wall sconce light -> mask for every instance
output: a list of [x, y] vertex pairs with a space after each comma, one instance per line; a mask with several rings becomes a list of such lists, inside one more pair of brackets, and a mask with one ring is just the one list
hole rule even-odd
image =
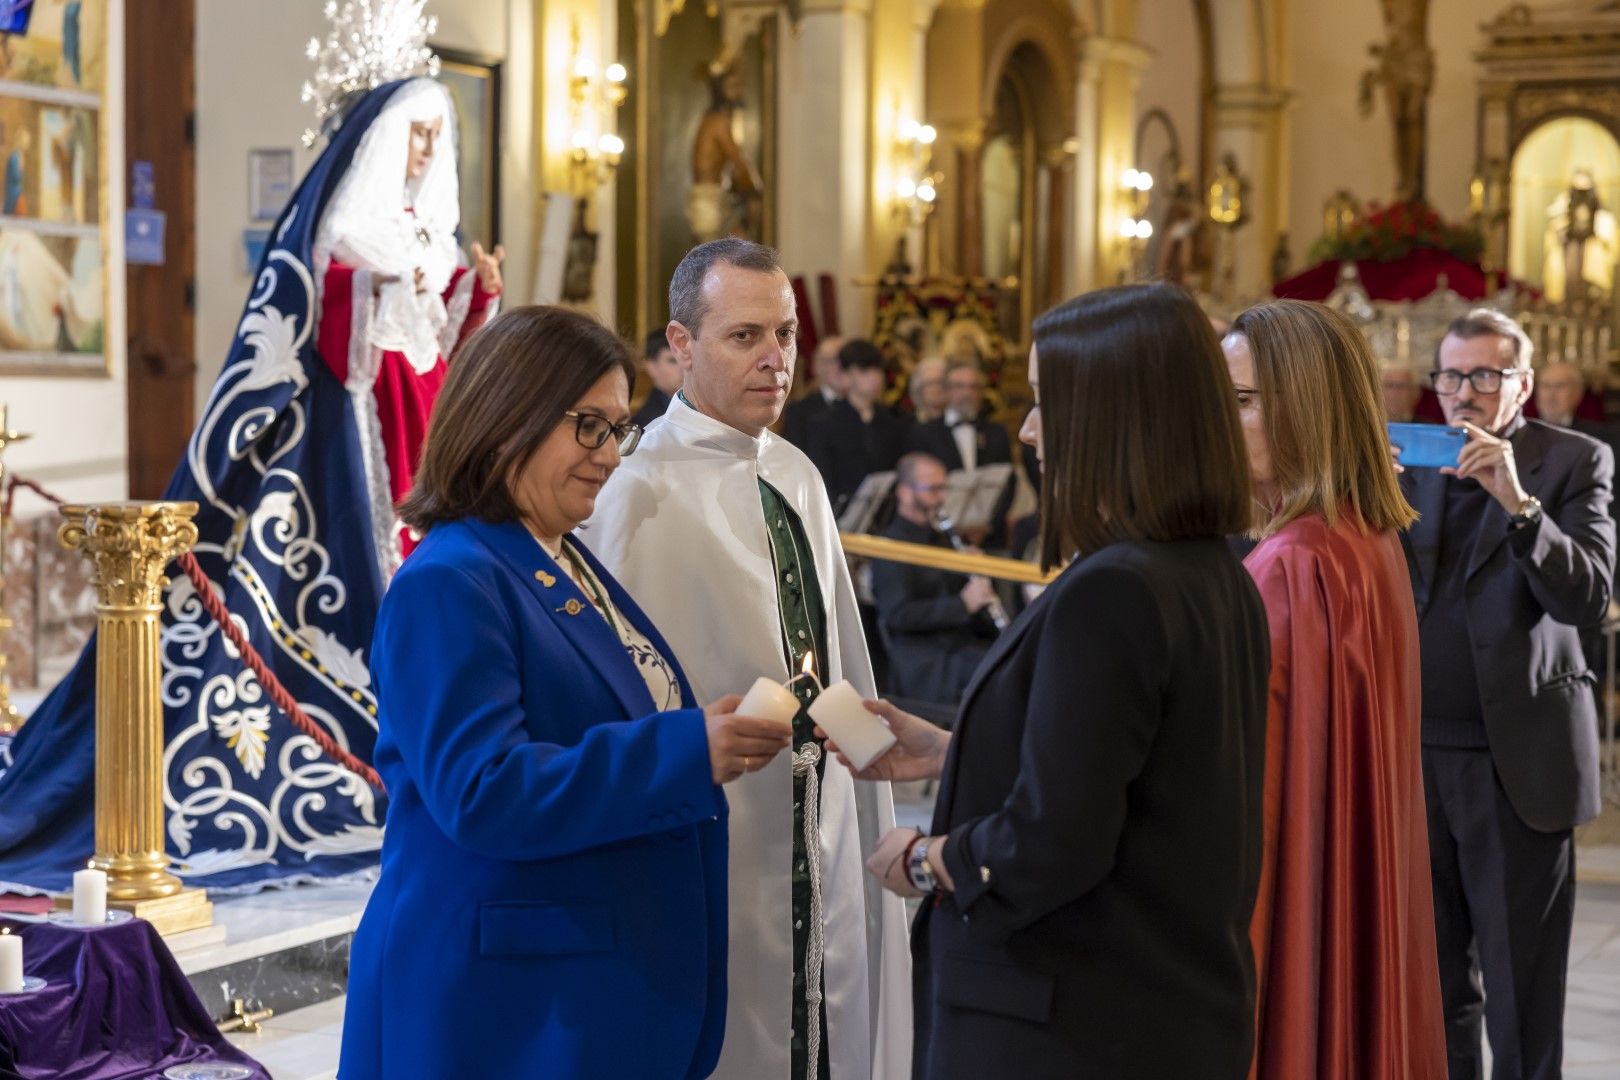
[[586, 198], [598, 188], [611, 182], [624, 153], [625, 143], [616, 132], [616, 114], [627, 95], [627, 70], [622, 63], [610, 63], [598, 74], [595, 62], [581, 52], [578, 25], [575, 21], [571, 34], [573, 59], [569, 86], [572, 117], [569, 154], [571, 187], [576, 197]]
[[1130, 167], [1123, 170], [1120, 176], [1121, 199], [1128, 212], [1119, 220], [1119, 237], [1127, 252], [1129, 263], [1126, 273], [1130, 280], [1138, 280], [1145, 275], [1144, 264], [1148, 240], [1153, 236], [1154, 229], [1147, 215], [1154, 179], [1149, 171]]
[[1495, 293], [1498, 282], [1498, 275], [1507, 262], [1508, 227], [1511, 174], [1501, 159], [1491, 158], [1480, 163], [1470, 181], [1470, 214], [1474, 227], [1480, 234], [1483, 241], [1480, 262], [1486, 273], [1486, 293]]
[[1507, 189], [1510, 181], [1507, 173], [1499, 159], [1492, 159], [1479, 166], [1470, 181], [1470, 215], [1476, 219], [1488, 221], [1505, 214], [1507, 210]]
[[896, 151], [897, 177], [895, 184], [896, 212], [914, 226], [923, 224], [935, 208], [942, 175], [931, 170], [932, 147], [937, 139], [937, 131], [933, 126], [906, 119], [899, 126]]
[[1120, 181], [1125, 203], [1130, 213], [1120, 221], [1120, 234], [1122, 239], [1144, 241], [1153, 236], [1153, 226], [1146, 216], [1154, 179], [1150, 172], [1132, 167], [1124, 169]]
[[1221, 158], [1214, 177], [1210, 183], [1206, 198], [1207, 213], [1212, 222], [1227, 229], [1234, 229], [1246, 223], [1249, 215], [1248, 195], [1249, 185], [1247, 178], [1239, 172], [1235, 157], [1230, 153], [1225, 153]]

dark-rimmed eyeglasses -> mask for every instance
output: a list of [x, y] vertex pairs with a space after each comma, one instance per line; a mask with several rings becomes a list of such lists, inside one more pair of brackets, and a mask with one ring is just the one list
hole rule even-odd
[[1464, 379], [1471, 383], [1474, 392], [1481, 394], [1499, 393], [1505, 378], [1521, 376], [1524, 369], [1512, 368], [1505, 369], [1487, 368], [1476, 368], [1466, 372], [1448, 369], [1433, 370], [1429, 374], [1431, 385], [1437, 394], [1447, 396], [1455, 394], [1460, 390]]
[[575, 440], [583, 447], [590, 450], [600, 449], [611, 436], [616, 442], [621, 457], [632, 454], [642, 434], [642, 427], [632, 421], [616, 424], [597, 414], [568, 410], [562, 416], [575, 420]]

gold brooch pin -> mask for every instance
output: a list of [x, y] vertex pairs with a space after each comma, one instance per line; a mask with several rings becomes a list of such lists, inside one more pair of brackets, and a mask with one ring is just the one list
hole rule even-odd
[[562, 611], [571, 616], [578, 615], [584, 608], [578, 599], [569, 599], [562, 608], [556, 610]]
[[554, 586], [557, 578], [543, 570], [537, 570], [534, 575], [535, 579], [541, 583], [543, 587], [550, 588]]

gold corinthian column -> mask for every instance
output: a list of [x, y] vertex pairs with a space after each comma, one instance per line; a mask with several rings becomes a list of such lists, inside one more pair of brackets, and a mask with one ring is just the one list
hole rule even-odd
[[95, 854], [90, 864], [108, 873], [108, 905], [133, 912], [167, 935], [210, 925], [211, 908], [202, 889], [187, 888], [169, 871], [164, 842], [162, 753], [164, 732], [161, 699], [160, 617], [166, 565], [194, 545], [198, 534], [192, 519], [198, 505], [187, 501], [63, 506], [62, 545], [78, 551], [92, 562], [97, 596]]

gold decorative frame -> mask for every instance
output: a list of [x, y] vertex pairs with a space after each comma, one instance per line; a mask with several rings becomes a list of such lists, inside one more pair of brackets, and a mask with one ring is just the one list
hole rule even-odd
[[[1546, 12], [1536, 11], [1523, 4], [1513, 4], [1483, 27], [1487, 44], [1476, 56], [1480, 66], [1477, 132], [1476, 178], [1505, 182], [1507, 170], [1525, 139], [1542, 125], [1565, 116], [1590, 118], [1620, 140], [1620, 9], [1605, 0], [1588, 0], [1583, 4]], [[1506, 267], [1511, 222], [1506, 212], [1489, 213], [1484, 221], [1487, 267]], [[1617, 302], [1610, 322], [1620, 332], [1620, 306]]]
[[[49, 311], [32, 310], [31, 314], [55, 319], [56, 340], [74, 339], [64, 308], [87, 294], [99, 297], [100, 316], [77, 330], [78, 340], [93, 348], [65, 349], [35, 345], [14, 347], [7, 341], [22, 335], [16, 328], [0, 325], [0, 375], [107, 377], [111, 374], [107, 332], [111, 292], [108, 265], [110, 229], [123, 227], [122, 209], [109, 206], [108, 185], [111, 170], [124, 164], [112, 161], [106, 112], [108, 43], [106, 0], [82, 0], [72, 24], [67, 0], [33, 0], [25, 33], [0, 33], [0, 115], [28, 117], [29, 147], [21, 147], [12, 131], [0, 140], [0, 280], [4, 280], [8, 260], [14, 260], [18, 293], [37, 291], [39, 270], [23, 269], [21, 258], [52, 259], [67, 278], [55, 297], [33, 302], [50, 304]], [[54, 117], [61, 131], [76, 129], [68, 138], [74, 150], [71, 167], [83, 170], [80, 181], [71, 179], [70, 210], [65, 213], [58, 198], [55, 219], [42, 218], [48, 165], [60, 175], [61, 161], [52, 159], [52, 142], [45, 136]], [[80, 244], [94, 242], [92, 277], [81, 281]], [[22, 204], [6, 197], [8, 173], [21, 182]], [[81, 116], [95, 127], [88, 148], [77, 135]], [[31, 205], [25, 197], [30, 190], [36, 197]]]
[[[706, 64], [722, 56], [732, 58], [746, 72], [745, 87], [758, 120], [748, 124], [764, 194], [760, 232], [763, 243], [774, 244], [778, 209], [776, 197], [778, 41], [780, 0], [731, 0], [714, 13], [682, 0], [620, 0], [620, 54], [634, 54], [634, 73], [620, 119], [635, 134], [626, 152], [628, 167], [618, 170], [616, 252], [620, 283], [616, 307], [621, 325], [639, 338], [663, 324], [668, 275], [682, 252], [674, 252], [673, 221], [684, 221], [683, 202], [685, 187], [669, 184], [671, 161], [689, 162], [691, 131], [672, 129], [668, 117], [690, 111], [691, 95], [708, 93], [696, 74]], [[677, 42], [693, 47], [689, 55], [671, 56]]]

